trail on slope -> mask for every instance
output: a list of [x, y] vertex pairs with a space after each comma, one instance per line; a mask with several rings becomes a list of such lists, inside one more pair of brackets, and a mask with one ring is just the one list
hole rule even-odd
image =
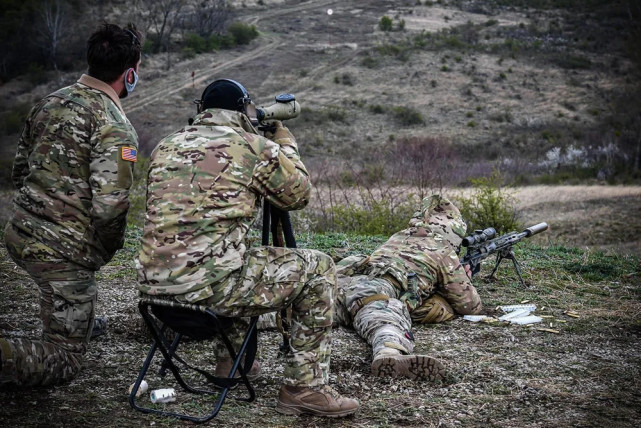
[[[286, 43], [277, 36], [272, 34], [263, 34], [262, 36], [268, 42], [258, 47], [222, 64], [217, 65], [209, 64], [194, 71], [194, 80], [185, 79], [183, 75], [175, 75], [163, 78], [160, 87], [133, 100], [125, 106], [127, 113], [132, 113], [142, 109], [169, 96], [189, 88], [200, 85], [226, 70], [240, 65], [251, 60], [270, 54]], [[335, 0], [328, 0], [324, 1], [312, 1], [287, 8], [264, 13], [246, 16], [244, 20], [251, 24], [255, 24], [261, 20], [282, 16], [311, 9], [322, 7], [339, 2]]]

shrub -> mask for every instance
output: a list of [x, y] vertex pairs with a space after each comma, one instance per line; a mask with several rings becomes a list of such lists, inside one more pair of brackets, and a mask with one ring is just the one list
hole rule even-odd
[[187, 59], [191, 59], [195, 58], [196, 54], [196, 53], [193, 48], [188, 47], [184, 47], [181, 51], [182, 58]]
[[345, 111], [342, 109], [338, 107], [329, 107], [331, 108], [327, 108], [326, 113], [328, 120], [335, 122], [346, 122], [347, 115]]
[[333, 219], [333, 230], [348, 233], [363, 235], [390, 235], [399, 231], [407, 227], [408, 221], [416, 210], [416, 202], [408, 198], [408, 201], [399, 205], [395, 206], [385, 199], [366, 198], [366, 206], [353, 204], [347, 205], [340, 204], [336, 205], [329, 210], [329, 213]]
[[208, 50], [212, 51], [213, 50], [225, 49], [229, 49], [233, 47], [236, 43], [235, 39], [232, 35], [228, 34], [222, 35], [212, 34], [208, 40]]
[[369, 107], [369, 111], [372, 113], [377, 114], [381, 114], [385, 112], [385, 107], [379, 104], [374, 104], [376, 105], [370, 105]]
[[20, 103], [15, 105], [14, 105], [10, 111], [2, 117], [2, 122], [0, 123], [0, 127], [5, 135], [9, 135], [18, 133], [22, 130], [23, 126], [31, 107], [31, 105], [27, 103]]
[[385, 15], [380, 19], [379, 24], [379, 30], [388, 32], [392, 30], [393, 26], [393, 22], [391, 18]]
[[484, 229], [488, 227], [494, 227], [498, 234], [503, 234], [520, 228], [518, 223], [514, 197], [501, 185], [503, 180], [499, 172], [495, 170], [490, 176], [471, 180], [474, 190], [470, 197], [461, 197], [457, 198], [459, 208], [468, 225], [468, 231], [480, 229]]
[[392, 111], [395, 118], [401, 125], [406, 126], [421, 125], [425, 123], [424, 119], [420, 112], [410, 107], [404, 106], [397, 106], [392, 108]]
[[362, 65], [367, 68], [373, 69], [375, 68], [379, 65], [380, 61], [380, 60], [369, 55], [366, 55], [361, 61], [361, 65]]
[[27, 77], [30, 83], [37, 85], [42, 84], [47, 82], [49, 78], [48, 74], [44, 67], [40, 64], [32, 63], [29, 67], [27, 73]]
[[201, 36], [197, 34], [193, 33], [188, 33], [185, 37], [184, 41], [183, 54], [187, 49], [191, 49], [195, 53], [201, 53], [205, 52], [209, 50], [209, 44], [207, 40]]
[[254, 39], [258, 37], [258, 32], [255, 26], [242, 23], [243, 22], [233, 22], [229, 27], [227, 31], [233, 38], [236, 44], [241, 45], [245, 45], [250, 43]]
[[[7, 189], [13, 189], [12, 183], [12, 179], [13, 157], [8, 156], [4, 156], [0, 158], [0, 190]], [[4, 223], [2, 223], [2, 227], [0, 229], [4, 229]]]
[[585, 69], [589, 69], [593, 66], [591, 60], [583, 56], [577, 55], [557, 55], [554, 61], [559, 67], [566, 69], [574, 70]]
[[341, 83], [348, 86], [353, 86], [353, 80], [351, 74], [347, 73], [343, 73], [342, 76], [336, 75], [334, 77], [334, 83], [339, 84]]

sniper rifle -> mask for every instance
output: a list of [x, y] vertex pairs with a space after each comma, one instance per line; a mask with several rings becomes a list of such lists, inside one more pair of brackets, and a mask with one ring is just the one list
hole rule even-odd
[[490, 227], [484, 230], [475, 230], [473, 234], [463, 239], [461, 245], [466, 248], [466, 254], [460, 261], [462, 265], [469, 264], [472, 277], [480, 271], [481, 261], [495, 253], [497, 254], [495, 265], [488, 278], [492, 278], [502, 260], [505, 259], [510, 259], [513, 263], [519, 278], [522, 285], [526, 285], [525, 284], [521, 274], [520, 266], [514, 254], [513, 247], [524, 238], [528, 238], [532, 236], [548, 229], [547, 223], [543, 222], [527, 228], [522, 232], [511, 232], [496, 238], [496, 230]]

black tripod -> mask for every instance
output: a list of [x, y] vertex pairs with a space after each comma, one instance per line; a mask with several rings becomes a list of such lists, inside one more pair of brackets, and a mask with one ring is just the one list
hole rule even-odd
[[[266, 200], [264, 200], [263, 207], [263, 216], [262, 237], [261, 242], [263, 246], [270, 246], [270, 231], [272, 238], [272, 246], [281, 247], [296, 248], [296, 243], [289, 213], [272, 205]], [[290, 345], [290, 340], [289, 327], [286, 323], [287, 317], [287, 309], [283, 308], [280, 313], [280, 319], [283, 341], [280, 346], [280, 350], [283, 354], [287, 354], [291, 350]]]

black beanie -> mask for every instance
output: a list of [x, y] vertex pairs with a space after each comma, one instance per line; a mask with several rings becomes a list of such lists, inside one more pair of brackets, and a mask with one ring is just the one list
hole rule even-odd
[[244, 112], [244, 103], [252, 101], [247, 91], [240, 83], [230, 79], [221, 79], [213, 82], [205, 89], [202, 95], [202, 109], [217, 108]]

